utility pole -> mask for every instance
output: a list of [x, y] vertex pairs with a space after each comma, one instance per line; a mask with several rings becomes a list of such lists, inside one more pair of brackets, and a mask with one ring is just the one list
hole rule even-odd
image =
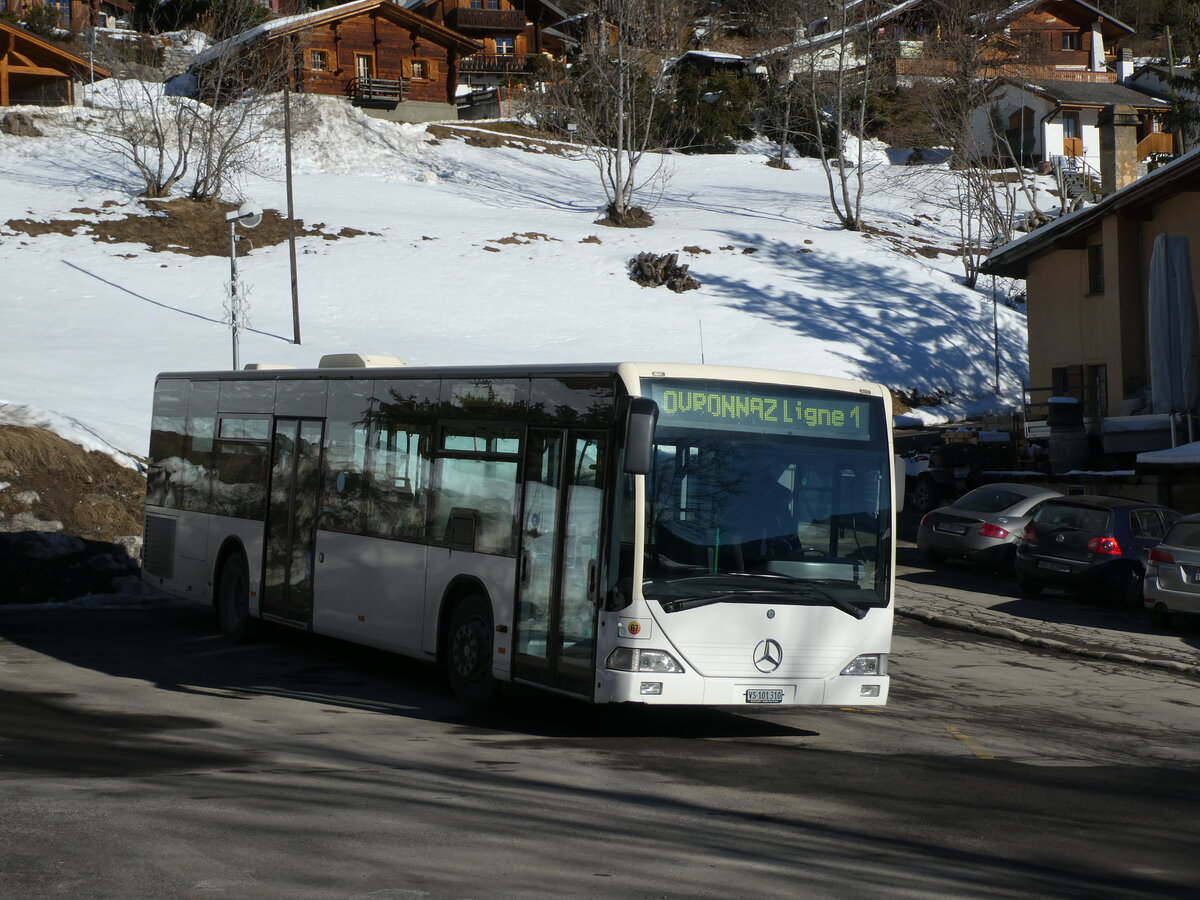
[[299, 313], [298, 284], [295, 240], [292, 169], [292, 139], [290, 119], [290, 86], [285, 84], [283, 91], [285, 152], [285, 172], [287, 207], [287, 223], [290, 269], [290, 279], [294, 332], [293, 342], [297, 345], [301, 344]]

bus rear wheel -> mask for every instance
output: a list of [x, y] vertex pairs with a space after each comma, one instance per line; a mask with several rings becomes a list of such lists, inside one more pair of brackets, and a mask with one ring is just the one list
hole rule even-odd
[[222, 566], [217, 591], [217, 611], [220, 628], [223, 633], [239, 643], [253, 641], [257, 635], [257, 621], [251, 617], [249, 610], [249, 577], [248, 566], [244, 556], [239, 552], [231, 555]]
[[492, 618], [490, 604], [482, 594], [475, 593], [466, 597], [456, 605], [451, 617], [447, 637], [446, 657], [451, 688], [458, 700], [473, 708], [483, 707], [496, 697], [497, 687], [492, 670], [493, 661]]

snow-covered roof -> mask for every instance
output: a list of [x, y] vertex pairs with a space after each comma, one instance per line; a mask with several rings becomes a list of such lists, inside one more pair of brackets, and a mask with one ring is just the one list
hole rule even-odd
[[981, 273], [1013, 277], [1025, 277], [1025, 268], [1034, 255], [1049, 249], [1057, 242], [1076, 232], [1087, 230], [1106, 215], [1156, 198], [1163, 191], [1169, 191], [1172, 181], [1189, 179], [1200, 173], [1200, 148], [1196, 148], [1103, 198], [1099, 203], [1079, 209], [1024, 235], [994, 250], [981, 266]]
[[188, 69], [201, 68], [233, 50], [262, 40], [345, 18], [376, 8], [388, 11], [407, 21], [444, 36], [465, 47], [478, 48], [479, 44], [425, 17], [413, 12], [395, 0], [353, 0], [339, 5], [309, 12], [270, 20], [211, 46], [196, 56]]
[[[901, 0], [874, 16], [849, 25], [846, 29], [836, 29], [761, 52], [750, 58], [755, 61], [789, 52], [816, 49], [838, 41], [846, 34], [881, 24], [908, 10], [920, 5], [927, 0]], [[846, 6], [847, 13], [861, 4], [866, 0], [859, 0]]]

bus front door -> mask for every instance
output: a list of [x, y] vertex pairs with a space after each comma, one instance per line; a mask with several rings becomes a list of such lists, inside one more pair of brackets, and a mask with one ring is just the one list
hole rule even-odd
[[310, 628], [313, 602], [313, 561], [320, 483], [323, 422], [314, 420], [277, 419], [273, 435], [269, 501], [264, 552], [262, 617], [306, 628]]
[[518, 574], [518, 602], [516, 620], [516, 649], [513, 673], [515, 678], [586, 696], [592, 693], [599, 580], [599, 552], [606, 435], [601, 432], [530, 428], [526, 461]]

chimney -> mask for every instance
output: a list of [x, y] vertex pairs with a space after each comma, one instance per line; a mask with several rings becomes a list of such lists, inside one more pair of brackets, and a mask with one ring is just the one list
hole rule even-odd
[[1120, 51], [1116, 66], [1117, 82], [1121, 84], [1127, 84], [1132, 78], [1135, 69], [1132, 50], [1124, 47]]
[[1098, 126], [1100, 141], [1101, 192], [1106, 196], [1130, 184], [1137, 178], [1138, 170], [1136, 153], [1139, 118], [1132, 106], [1121, 104], [1106, 107], [1099, 113]]

